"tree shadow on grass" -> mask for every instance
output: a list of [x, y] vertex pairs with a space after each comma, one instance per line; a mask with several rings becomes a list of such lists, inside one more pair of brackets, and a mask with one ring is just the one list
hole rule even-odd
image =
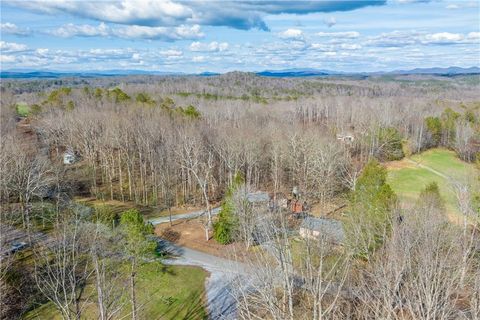
[[175, 320], [181, 319], [184, 320], [193, 320], [208, 319], [207, 311], [205, 306], [204, 291], [197, 290], [189, 294], [187, 298], [182, 302], [167, 299], [164, 303], [169, 304], [169, 306], [165, 312], [161, 316], [162, 319]]
[[162, 316], [162, 318], [173, 320], [179, 319], [186, 320], [211, 319], [219, 320], [220, 319], [231, 319], [236, 313], [236, 304], [234, 299], [231, 299], [229, 287], [227, 286], [217, 292], [215, 296], [210, 300], [215, 301], [215, 306], [209, 306], [215, 308], [215, 310], [207, 310], [205, 294], [203, 290], [193, 292], [181, 303], [172, 303], [170, 307]]

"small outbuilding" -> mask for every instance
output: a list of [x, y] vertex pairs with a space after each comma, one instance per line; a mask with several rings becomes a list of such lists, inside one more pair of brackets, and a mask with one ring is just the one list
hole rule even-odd
[[353, 134], [345, 133], [343, 134], [337, 134], [336, 138], [340, 141], [346, 143], [350, 143], [354, 141], [354, 137]]
[[299, 232], [301, 237], [306, 238], [315, 239], [319, 239], [320, 237], [324, 237], [330, 241], [339, 244], [343, 243], [345, 239], [345, 235], [342, 223], [338, 220], [321, 218], [316, 218], [309, 216], [302, 221]]

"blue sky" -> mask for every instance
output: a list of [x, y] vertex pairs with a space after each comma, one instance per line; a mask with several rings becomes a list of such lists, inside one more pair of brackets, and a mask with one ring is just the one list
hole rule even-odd
[[480, 66], [480, 14], [479, 1], [430, 0], [286, 1], [252, 0], [247, 1], [157, 0], [82, 1], [63, 0], [47, 1], [1, 0], [1, 69], [55, 70], [66, 71], [89, 71], [121, 69], [195, 73], [204, 71], [223, 72], [236, 70], [253, 71], [298, 68], [311, 68], [344, 71], [370, 71], [408, 69], [419, 67]]

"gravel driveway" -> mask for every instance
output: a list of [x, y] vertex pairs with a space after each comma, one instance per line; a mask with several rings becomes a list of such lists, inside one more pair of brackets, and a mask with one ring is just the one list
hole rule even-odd
[[162, 261], [167, 264], [200, 266], [211, 274], [206, 281], [207, 306], [210, 319], [219, 320], [219, 319], [226, 320], [236, 319], [236, 302], [234, 298], [231, 294], [231, 286], [233, 281], [238, 277], [245, 273], [247, 267], [241, 263], [225, 259], [195, 250], [184, 247], [180, 247], [160, 238], [160, 243], [163, 249], [171, 253], [175, 257]]

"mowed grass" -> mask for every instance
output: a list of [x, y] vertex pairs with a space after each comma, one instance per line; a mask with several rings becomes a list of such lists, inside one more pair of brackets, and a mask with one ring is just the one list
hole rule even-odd
[[453, 183], [458, 182], [479, 188], [478, 177], [479, 172], [473, 164], [466, 163], [459, 159], [453, 151], [442, 149], [432, 149], [420, 154], [412, 156], [410, 159], [405, 159], [388, 163], [386, 165], [388, 169], [388, 182], [399, 197], [403, 205], [407, 207], [413, 205], [417, 200], [420, 193], [429, 183], [434, 182], [438, 184], [442, 198], [445, 200], [445, 205], [449, 214], [460, 215]]
[[454, 151], [442, 149], [433, 149], [411, 157], [411, 159], [418, 163], [429, 167], [444, 174], [449, 177], [458, 181], [469, 183], [475, 176], [478, 172], [474, 165], [465, 162], [459, 159]]
[[[207, 314], [204, 301], [204, 286], [207, 272], [200, 268], [187, 266], [166, 266], [156, 262], [151, 262], [142, 265], [137, 274], [137, 301], [140, 319], [189, 319], [194, 320], [207, 318]], [[52, 303], [47, 303], [31, 311], [24, 316], [24, 319], [61, 319], [60, 313], [56, 309]], [[97, 319], [98, 315], [95, 302], [96, 298], [94, 294], [87, 294], [93, 291], [93, 285], [89, 284], [85, 291], [86, 295], [90, 295], [90, 299], [83, 315], [81, 319]], [[125, 303], [121, 311], [114, 319], [126, 319], [130, 318], [131, 307], [128, 300], [130, 291], [128, 285], [128, 278], [124, 285], [125, 295], [123, 298]], [[126, 275], [128, 269], [126, 265]]]

